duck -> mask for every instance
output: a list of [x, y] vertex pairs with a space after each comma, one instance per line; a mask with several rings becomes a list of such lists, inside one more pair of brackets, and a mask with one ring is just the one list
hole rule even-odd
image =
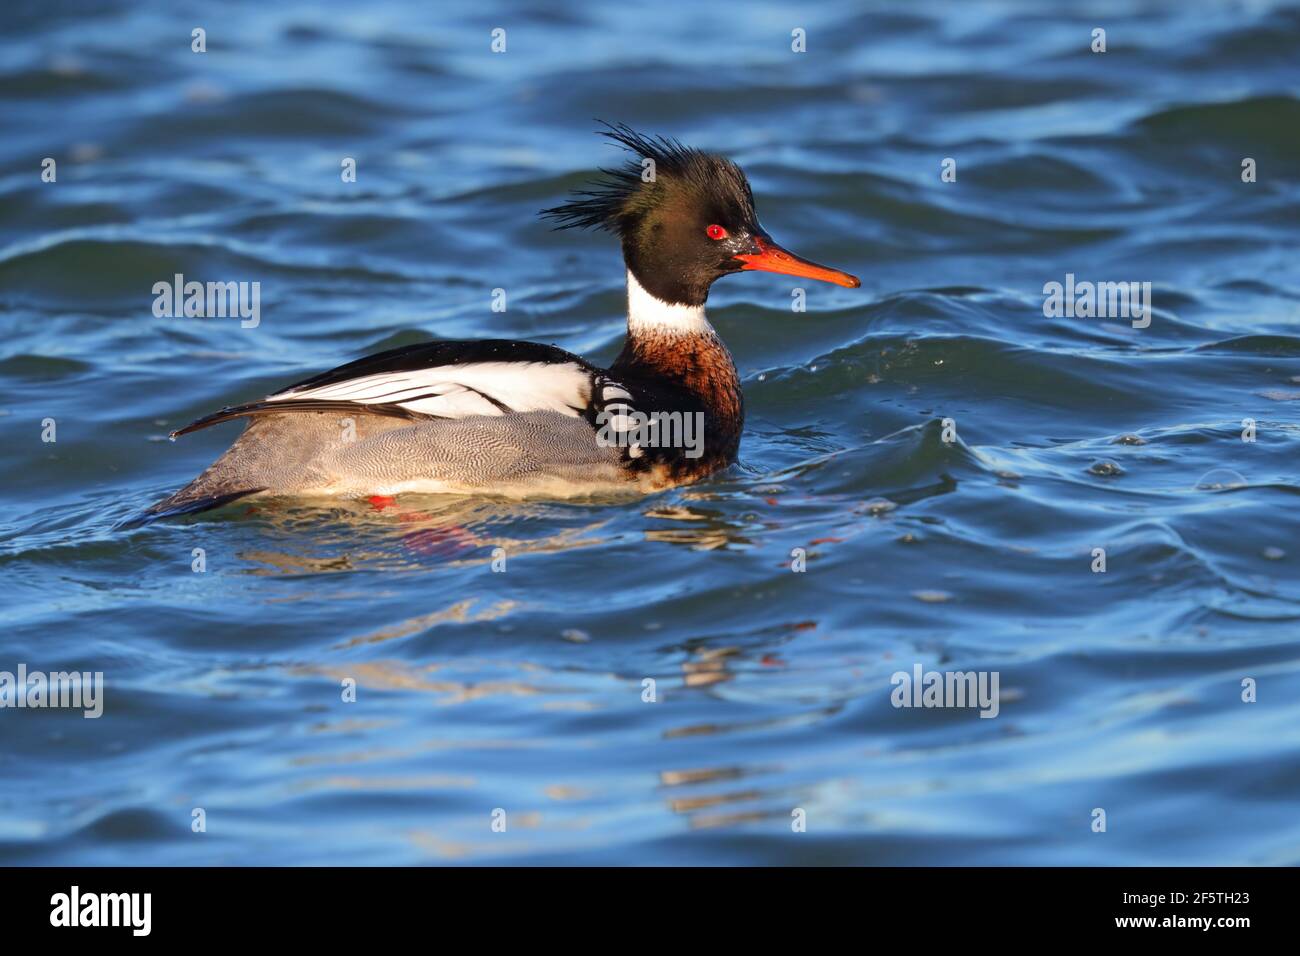
[[700, 481], [736, 462], [744, 424], [744, 394], [733, 358], [705, 314], [712, 283], [735, 272], [764, 271], [858, 288], [858, 278], [788, 252], [760, 225], [749, 180], [734, 161], [660, 135], [641, 134], [625, 124], [606, 124], [597, 132], [627, 152], [624, 162], [540, 215], [555, 227], [605, 230], [620, 241], [627, 276], [626, 342], [607, 369], [552, 344], [498, 339], [433, 341], [378, 352], [303, 379], [264, 397], [220, 409], [170, 433], [172, 439], [238, 419], [245, 428], [231, 446], [193, 481], [146, 509], [148, 520], [206, 511], [243, 499], [263, 497], [396, 497], [399, 493], [568, 497], [623, 491], [641, 495]]

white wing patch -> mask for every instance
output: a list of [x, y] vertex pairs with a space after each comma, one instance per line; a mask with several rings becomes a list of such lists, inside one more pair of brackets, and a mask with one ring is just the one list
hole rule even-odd
[[292, 389], [269, 396], [265, 401], [318, 400], [397, 405], [419, 414], [456, 418], [480, 415], [498, 416], [512, 412], [551, 411], [574, 417], [581, 416], [591, 398], [591, 373], [576, 363], [530, 362], [478, 362], [368, 375], [322, 386]]

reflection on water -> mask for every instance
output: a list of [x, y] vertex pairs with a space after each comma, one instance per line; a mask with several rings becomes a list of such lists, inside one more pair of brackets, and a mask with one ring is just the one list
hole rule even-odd
[[[603, 520], [574, 521], [578, 513], [569, 511], [570, 526], [552, 532], [546, 528], [554, 505], [542, 502], [446, 497], [403, 496], [400, 503], [393, 499], [331, 502], [328, 506], [306, 507], [294, 502], [272, 500], [244, 510], [259, 519], [265, 537], [298, 549], [309, 543], [316, 552], [244, 550], [239, 557], [258, 566], [248, 567], [247, 573], [265, 575], [311, 574], [371, 570], [424, 572], [440, 566], [493, 564], [503, 571], [511, 557], [595, 547], [602, 543]], [[511, 533], [518, 529], [535, 531], [534, 536], [524, 538]]]
[[358, 688], [379, 691], [418, 691], [435, 695], [435, 702], [441, 706], [457, 705], [487, 697], [502, 696], [530, 696], [542, 693], [542, 689], [534, 685], [514, 680], [485, 681], [471, 684], [453, 680], [436, 680], [426, 676], [442, 669], [437, 664], [415, 668], [393, 661], [373, 661], [344, 668], [305, 666], [289, 668], [288, 673], [292, 676], [329, 678], [341, 685], [346, 681], [353, 681]]
[[373, 632], [357, 636], [335, 646], [336, 649], [346, 649], [365, 644], [373, 644], [401, 638], [428, 631], [440, 624], [452, 622], [457, 623], [494, 620], [506, 617], [515, 609], [513, 602], [502, 602], [474, 611], [475, 601], [459, 601], [447, 608], [414, 617], [394, 625], [390, 625]]
[[[591, 2], [560, 17], [513, 9], [510, 55], [487, 52], [481, 24], [494, 5], [373, 0], [356, 16], [302, 2], [223, 5], [225, 51], [197, 58], [177, 39], [170, 5], [111, 1], [67, 18], [16, 5], [0, 51], [0, 323], [0, 485], [0, 667], [104, 672], [104, 717], [32, 709], [0, 711], [0, 862], [28, 864], [784, 863], [1147, 864], [1297, 863], [1300, 724], [1297, 361], [1300, 15], [1293, 4], [1125, 4], [1104, 11], [1128, 52], [1093, 57], [1075, 11], [982, 2], [911, 6], [904, 17], [853, 4], [808, 11], [808, 53], [785, 54], [789, 5], [753, 0], [743, 17], [697, 4]], [[249, 501], [205, 516], [129, 529], [116, 524], [205, 468], [237, 432], [234, 424], [163, 442], [175, 426], [370, 352], [437, 339], [496, 337], [550, 342], [606, 364], [621, 347], [624, 272], [609, 236], [551, 232], [534, 217], [613, 155], [590, 136], [594, 115], [730, 152], [749, 172], [766, 227], [795, 250], [862, 275], [862, 289], [804, 285], [801, 313], [788, 277], [745, 273], [718, 282], [708, 308], [743, 377], [747, 423], [738, 466], [699, 485], [646, 497], [551, 502], [449, 497]], [[1044, 316], [1042, 287], [1064, 275], [1152, 283], [1152, 325]], [[263, 284], [262, 324], [153, 317], [150, 288], [175, 276]], [[891, 706], [891, 675], [914, 667], [1000, 673], [1000, 716]], [[1099, 805], [1124, 824], [1098, 840], [1086, 812]], [[39, 183], [32, 157], [58, 157], [58, 182]], [[189, 830], [194, 807], [208, 811], [207, 839]], [[357, 182], [340, 181], [340, 157], [358, 159]], [[1258, 182], [1240, 181], [1241, 157], [1257, 159]], [[941, 158], [957, 159], [957, 181], [939, 179]]]
[[754, 541], [745, 531], [751, 524], [747, 522], [730, 520], [721, 512], [683, 503], [668, 506], [655, 507], [644, 511], [645, 516], [657, 522], [682, 522], [682, 527], [653, 526], [645, 532], [645, 539], [649, 541], [686, 546], [694, 550], [707, 551], [751, 545]]

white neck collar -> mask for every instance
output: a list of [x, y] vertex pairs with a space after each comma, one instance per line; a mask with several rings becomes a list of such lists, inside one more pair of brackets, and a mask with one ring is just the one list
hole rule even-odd
[[702, 306], [692, 306], [665, 302], [651, 294], [641, 284], [629, 269], [627, 275], [628, 299], [628, 328], [630, 333], [650, 333], [677, 335], [709, 333], [713, 331]]

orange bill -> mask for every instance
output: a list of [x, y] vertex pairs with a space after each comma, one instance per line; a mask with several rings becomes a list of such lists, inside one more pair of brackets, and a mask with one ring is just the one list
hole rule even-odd
[[845, 287], [856, 288], [861, 284], [857, 277], [810, 261], [787, 251], [776, 244], [768, 237], [754, 237], [760, 251], [756, 254], [741, 254], [733, 257], [746, 263], [741, 270], [758, 270], [791, 275], [829, 282]]

